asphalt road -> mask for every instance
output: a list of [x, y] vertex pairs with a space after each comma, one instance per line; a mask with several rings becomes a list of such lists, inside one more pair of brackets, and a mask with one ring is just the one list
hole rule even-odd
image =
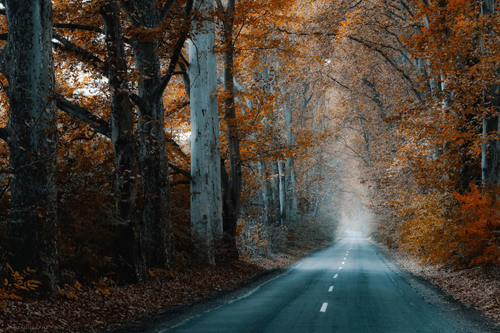
[[296, 264], [290, 271], [267, 282], [246, 295], [219, 307], [194, 316], [172, 328], [157, 331], [180, 332], [232, 332], [288, 332], [353, 332], [357, 333], [368, 332], [481, 332], [485, 330], [473, 329], [474, 325], [466, 325], [429, 302], [397, 273], [397, 269], [392, 267], [372, 243], [354, 233], [350, 233], [347, 237], [332, 246], [309, 257]]

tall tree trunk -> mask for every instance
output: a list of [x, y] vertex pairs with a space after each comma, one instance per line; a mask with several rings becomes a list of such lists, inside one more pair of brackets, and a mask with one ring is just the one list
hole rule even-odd
[[318, 172], [317, 177], [318, 178], [317, 183], [316, 181], [317, 186], [316, 190], [317, 192], [314, 198], [315, 198], [313, 212], [313, 217], [317, 217], [318, 215], [321, 202], [322, 194], [322, 188], [323, 180], [322, 182], [323, 172], [323, 156], [322, 147], [320, 147], [319, 158], [316, 164], [317, 172]]
[[[481, 161], [482, 175], [482, 180], [485, 185], [493, 185], [500, 184], [500, 140], [495, 139], [491, 140], [486, 140], [487, 134], [496, 133], [500, 128], [500, 119], [498, 115], [486, 116], [483, 120], [483, 139], [485, 140], [482, 145], [482, 157]], [[498, 111], [498, 90], [496, 93], [496, 98], [492, 98], [496, 103], [495, 107]]]
[[[294, 165], [294, 161], [293, 157], [287, 157], [285, 165], [285, 181], [286, 201], [285, 205], [286, 209], [286, 224], [289, 225], [293, 224], [295, 222], [297, 211], [297, 202], [296, 195]], [[284, 107], [284, 115], [287, 132], [286, 133], [286, 143], [290, 150], [294, 144], [293, 132], [292, 109], [289, 104], [289, 100], [286, 100]]]
[[[215, 264], [215, 257], [214, 240], [222, 236], [222, 226], [221, 175], [218, 112], [216, 91], [217, 87], [217, 63], [215, 51], [215, 26], [212, 20], [198, 16], [192, 23], [194, 33], [189, 46], [189, 62], [191, 121], [191, 211], [192, 233], [194, 239], [200, 253], [210, 264]], [[212, 11], [214, 7], [214, 0], [197, 0], [194, 5], [199, 14], [206, 14]]]
[[[500, 140], [494, 139], [483, 142], [482, 149], [481, 170], [482, 168], [482, 180], [485, 185], [496, 185], [500, 184]], [[500, 109], [500, 85], [495, 84], [491, 87], [488, 99], [490, 106], [494, 111], [493, 115], [486, 116], [483, 120], [483, 137], [486, 141], [487, 134], [496, 133], [500, 130], [500, 119], [499, 115]], [[491, 15], [495, 14], [497, 4], [497, 0], [483, 0], [482, 13], [485, 15]], [[497, 69], [497, 75], [500, 71]]]
[[[260, 190], [264, 208], [264, 215], [266, 223], [269, 225], [280, 222], [279, 213], [279, 191], [277, 166], [274, 162], [258, 161], [259, 171], [261, 179], [261, 185]], [[261, 62], [261, 70], [257, 72], [257, 81], [261, 83], [266, 96], [271, 93], [271, 86], [269, 68], [267, 62], [267, 54], [263, 52]], [[267, 116], [262, 118], [262, 123], [266, 132], [270, 131], [270, 122]]]
[[8, 24], [8, 37], [6, 49], [2, 51], [5, 58], [5, 70], [9, 85], [8, 93], [9, 101], [8, 142], [10, 150], [10, 164], [14, 174], [11, 183], [11, 225], [8, 239], [9, 261], [13, 268], [20, 271], [28, 267], [36, 269], [38, 278], [46, 290], [53, 290], [57, 281], [58, 263], [57, 255], [56, 206], [56, 191], [54, 175], [57, 155], [57, 128], [55, 103], [51, 98], [54, 87], [54, 72], [52, 52], [52, 15], [51, 0], [7, 0], [5, 4]]
[[270, 163], [270, 171], [271, 175], [270, 182], [270, 189], [271, 193], [270, 200], [271, 215], [273, 220], [272, 223], [282, 224], [282, 218], [280, 200], [280, 194], [281, 184], [282, 180], [280, 172], [279, 163], [278, 161], [274, 162], [274, 161]]
[[[227, 187], [224, 192], [224, 205], [225, 209], [224, 214], [224, 237], [226, 238], [230, 253], [237, 256], [236, 241], [235, 241], [237, 221], [239, 216], [242, 186], [242, 176], [238, 129], [236, 122], [236, 117], [234, 91], [234, 53], [233, 36], [234, 18], [233, 13], [235, 5], [235, 0], [228, 0], [224, 16], [223, 48], [224, 68], [223, 72], [225, 96], [224, 104], [225, 110], [224, 114], [227, 130], [229, 169]], [[224, 168], [224, 164], [220, 167]]]
[[261, 200], [263, 208], [264, 220], [267, 225], [272, 224], [273, 219], [272, 219], [270, 207], [270, 200], [271, 196], [270, 189], [268, 182], [266, 168], [265, 163], [261, 161], [258, 161], [258, 168], [260, 180], [260, 192]]
[[101, 14], [104, 20], [106, 44], [110, 67], [108, 75], [112, 92], [112, 102], [111, 133], [116, 167], [115, 190], [116, 212], [115, 235], [114, 243], [117, 280], [121, 282], [133, 283], [141, 281], [145, 278], [145, 268], [141, 242], [141, 238], [137, 205], [137, 183], [136, 178], [138, 171], [136, 139], [134, 135], [134, 122], [132, 108], [127, 83], [124, 78], [127, 73], [127, 66], [120, 15], [120, 9], [118, 3], [114, 0], [108, 0], [101, 8]]
[[154, 29], [160, 26], [160, 13], [156, 7], [156, 0], [137, 0], [128, 2], [127, 7], [133, 26], [144, 30], [134, 37], [135, 59], [136, 68], [140, 74], [138, 86], [139, 90], [139, 98], [143, 101], [139, 105], [139, 117], [138, 126], [140, 137], [140, 144], [139, 157], [142, 179], [144, 202], [142, 218], [146, 261], [148, 265], [160, 267], [167, 267], [171, 265], [173, 240], [171, 223], [168, 213], [169, 200], [168, 195], [167, 156], [164, 126], [164, 111], [161, 97], [155, 94], [160, 84], [160, 63], [158, 53], [158, 40], [150, 35]]
[[287, 213], [286, 209], [286, 199], [287, 201], [286, 192], [286, 187], [284, 170], [282, 162], [278, 160], [277, 163], [276, 161], [278, 167], [279, 185], [279, 214], [280, 224], [282, 225], [286, 225], [288, 211]]

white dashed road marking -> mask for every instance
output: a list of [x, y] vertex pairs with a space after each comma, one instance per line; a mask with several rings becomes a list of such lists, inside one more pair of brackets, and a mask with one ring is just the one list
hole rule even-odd
[[333, 278], [336, 279], [338, 276], [338, 274], [335, 274]]
[[328, 292], [332, 292], [334, 288], [333, 286], [330, 286], [328, 290]]
[[328, 305], [329, 304], [325, 302], [324, 304], [323, 302], [322, 308], [321, 306], [320, 312], [326, 312], [326, 310]]

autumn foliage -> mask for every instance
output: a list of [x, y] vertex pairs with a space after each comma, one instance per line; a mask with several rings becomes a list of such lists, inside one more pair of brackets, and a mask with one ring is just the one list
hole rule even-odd
[[[362, 2], [351, 8], [344, 3], [325, 5], [331, 12], [320, 11], [317, 22], [318, 42], [328, 63], [323, 71], [324, 81], [331, 83], [330, 101], [339, 111], [333, 123], [335, 133], [348, 147], [350, 153], [363, 161], [363, 182], [370, 187], [372, 208], [378, 217], [375, 235], [389, 246], [407, 251], [423, 261], [455, 269], [472, 268], [498, 269], [500, 220], [498, 203], [499, 179], [499, 136], [498, 119], [500, 110], [499, 85], [499, 17], [497, 1], [458, 0], [454, 1], [402, 1], [391, 3], [380, 0]], [[328, 46], [327, 34], [333, 27], [341, 27], [335, 47]]]
[[445, 265], [458, 269], [468, 268], [477, 266], [492, 267], [498, 266], [500, 251], [498, 233], [500, 225], [499, 207], [498, 203], [493, 203], [494, 197], [489, 193], [483, 193], [472, 183], [471, 188], [463, 194], [455, 193], [450, 197], [446, 196], [440, 198], [435, 195], [418, 196], [412, 204], [400, 210], [405, 221], [399, 228], [400, 246], [419, 257], [422, 261], [440, 265]]
[[[303, 67], [316, 67], [322, 60], [301, 44], [301, 40], [288, 33], [288, 29], [301, 30], [312, 21], [312, 15], [300, 1], [237, 1], [233, 12], [234, 34], [230, 43], [223, 38], [227, 13], [226, 2], [219, 2], [216, 7], [201, 14], [191, 1], [148, 0], [142, 9], [136, 2], [108, 0], [86, 1], [61, 0], [43, 2], [53, 12], [51, 25], [43, 32], [52, 37], [45, 49], [53, 66], [54, 90], [45, 97], [54, 111], [48, 123], [53, 127], [55, 140], [40, 140], [55, 146], [54, 162], [40, 161], [51, 173], [44, 178], [55, 190], [49, 193], [55, 218], [48, 219], [41, 206], [24, 207], [51, 229], [41, 236], [42, 231], [28, 226], [13, 237], [12, 211], [14, 171], [12, 165], [11, 150], [22, 154], [24, 148], [12, 145], [13, 126], [7, 126], [15, 110], [9, 107], [8, 76], [2, 70], [0, 96], [0, 246], [0, 263], [11, 261], [16, 270], [26, 269], [30, 256], [13, 253], [11, 244], [18, 239], [31, 239], [56, 254], [49, 256], [51, 266], [37, 267], [36, 273], [50, 278], [43, 287], [73, 301], [89, 288], [106, 296], [111, 286], [148, 280], [154, 270], [181, 271], [205, 265], [195, 253], [197, 240], [193, 239], [189, 211], [192, 180], [190, 98], [190, 81], [188, 45], [198, 31], [191, 24], [195, 19], [215, 21], [217, 38], [213, 49], [218, 59], [217, 74], [222, 77], [226, 52], [234, 56], [234, 91], [229, 93], [219, 79], [216, 93], [219, 116], [220, 159], [224, 173], [231, 173], [231, 134], [237, 133], [242, 193], [232, 193], [232, 202], [242, 200], [237, 212], [236, 243], [241, 260], [252, 260], [309, 241], [313, 237], [296, 237], [302, 230], [317, 231], [321, 240], [332, 239], [334, 226], [323, 229], [330, 221], [319, 224], [309, 223], [318, 216], [321, 193], [327, 190], [319, 185], [324, 178], [316, 175], [326, 160], [317, 160], [310, 166], [313, 156], [331, 137], [330, 129], [320, 125], [324, 108], [324, 90]], [[0, 14], [0, 30], [6, 37], [16, 27], [10, 11], [1, 9]], [[227, 260], [227, 244], [217, 243], [218, 261]], [[305, 191], [302, 186], [308, 179], [315, 179], [315, 191]], [[227, 117], [227, 101], [232, 93], [234, 116]], [[1, 38], [1, 47], [15, 42]], [[25, 252], [31, 251], [23, 242], [18, 242]], [[30, 119], [25, 122], [35, 128], [38, 124]], [[230, 214], [224, 206], [224, 218]]]
[[[8, 253], [14, 239], [30, 239], [53, 252], [49, 263], [40, 263], [33, 274], [49, 275], [52, 290], [73, 301], [90, 288], [106, 298], [113, 286], [149, 280], [161, 272], [168, 276], [208, 264], [196, 253], [205, 240], [215, 256], [209, 256], [211, 265], [235, 259], [249, 261], [272, 255], [289, 247], [314, 241], [332, 240], [342, 208], [339, 198], [350, 189], [342, 184], [354, 164], [362, 170], [362, 181], [378, 224], [371, 233], [391, 247], [402, 249], [424, 261], [454, 269], [475, 268], [496, 269], [500, 264], [500, 139], [499, 134], [500, 20], [495, 0], [421, 0], [309, 1], [256, 0], [212, 1], [214, 7], [200, 12], [195, 1], [144, 0], [140, 1], [99, 0], [95, 1], [58, 0], [44, 3], [54, 9], [47, 56], [53, 66], [54, 90], [44, 98], [53, 111], [46, 122], [54, 131], [40, 131], [56, 153], [28, 168], [17, 166], [12, 151], [21, 156], [26, 148], [14, 144], [12, 93], [8, 75], [0, 70], [0, 222], [0, 264], [15, 258], [25, 266], [12, 268], [1, 292], [2, 300], [15, 299], [19, 292], [35, 291], [38, 282], [27, 275], [30, 256]], [[217, 108], [212, 116], [220, 122], [213, 128], [221, 145], [214, 143], [221, 172], [212, 178], [221, 186], [222, 207], [212, 207], [224, 220], [224, 231], [195, 240], [191, 208], [193, 176], [191, 129], [193, 98], [210, 99]], [[12, 209], [16, 191], [14, 172], [22, 170], [32, 174], [45, 165], [45, 179], [50, 188], [50, 219], [39, 202], [26, 208], [33, 220], [50, 227], [45, 231], [27, 227], [13, 236]], [[206, 96], [194, 96], [190, 90], [197, 78], [190, 73], [189, 45], [201, 31], [193, 22], [215, 22], [215, 59], [216, 89]], [[6, 11], [0, 10], [0, 36], [7, 36], [14, 23], [7, 26]], [[37, 120], [17, 121], [28, 143], [31, 136], [24, 123], [36, 129]], [[14, 41], [0, 37], [1, 47]]]

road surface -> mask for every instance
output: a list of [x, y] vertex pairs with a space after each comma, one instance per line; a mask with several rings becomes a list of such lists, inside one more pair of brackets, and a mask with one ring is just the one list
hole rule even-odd
[[[311, 256], [294, 265], [290, 271], [265, 283], [246, 295], [217, 308], [194, 316], [169, 329], [157, 329], [161, 332], [229, 332], [288, 332], [352, 332], [356, 333], [371, 332], [484, 332], [473, 325], [466, 325], [427, 301], [405, 281], [369, 241], [361, 237], [346, 237], [334, 245]], [[360, 236], [351, 232], [350, 236]]]

